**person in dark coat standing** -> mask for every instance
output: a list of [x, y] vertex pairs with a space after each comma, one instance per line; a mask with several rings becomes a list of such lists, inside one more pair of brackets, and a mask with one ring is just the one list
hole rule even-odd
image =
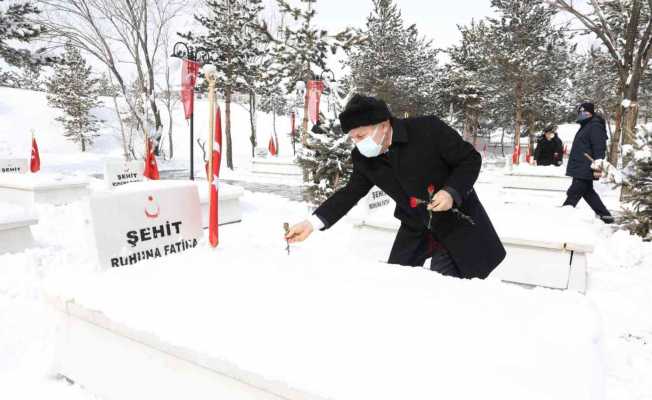
[[563, 144], [556, 132], [556, 126], [552, 125], [549, 125], [544, 128], [544, 134], [538, 140], [534, 155], [535, 157], [536, 165], [541, 166], [547, 166], [552, 165], [557, 166], [561, 166], [563, 162]]
[[591, 168], [592, 160], [604, 160], [606, 152], [606, 142], [608, 138], [606, 132], [604, 119], [594, 113], [594, 105], [590, 103], [582, 103], [578, 109], [578, 115], [577, 122], [581, 125], [575, 136], [569, 157], [566, 175], [573, 178], [572, 183], [567, 192], [567, 198], [563, 205], [575, 207], [582, 197], [598, 216], [606, 223], [612, 223], [614, 219], [593, 188], [593, 181], [600, 179], [601, 171], [596, 171]]
[[[394, 216], [402, 222], [389, 255], [388, 263], [410, 266], [420, 266], [431, 256], [431, 269], [445, 275], [466, 278], [486, 278], [505, 258], [506, 252], [473, 187], [480, 171], [481, 157], [471, 144], [464, 141], [458, 133], [435, 116], [398, 119], [393, 117], [384, 101], [355, 94], [339, 117], [343, 132], [348, 133], [356, 148], [352, 151], [353, 171], [348, 184], [330, 197], [306, 220], [292, 227], [286, 237], [291, 242], [303, 241], [316, 229], [325, 230], [332, 226], [345, 215], [376, 185], [396, 202]], [[429, 200], [429, 188], [434, 194], [432, 201], [426, 205], [416, 205], [414, 198]], [[430, 228], [428, 210], [433, 210]]]

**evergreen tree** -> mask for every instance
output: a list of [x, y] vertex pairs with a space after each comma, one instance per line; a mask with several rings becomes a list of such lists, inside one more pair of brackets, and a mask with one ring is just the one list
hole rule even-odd
[[321, 116], [320, 123], [314, 126], [306, 138], [307, 145], [299, 149], [298, 156], [298, 163], [308, 174], [306, 193], [313, 204], [319, 204], [331, 196], [334, 192], [348, 183], [352, 169], [351, 153], [352, 145], [347, 136], [342, 131], [338, 119], [331, 116]]
[[118, 85], [112, 83], [106, 74], [102, 74], [98, 82], [99, 86], [98, 91], [99, 96], [105, 97], [109, 97], [113, 98], [119, 96], [120, 92], [120, 89]]
[[348, 136], [342, 132], [338, 116], [352, 92], [334, 82], [327, 81], [324, 96], [324, 106], [320, 115], [320, 122], [314, 126], [306, 136], [306, 145], [299, 149], [296, 160], [306, 173], [307, 180], [306, 193], [308, 198], [315, 204], [319, 204], [328, 198], [336, 191], [348, 183], [352, 170], [351, 152], [354, 145], [348, 140]]
[[652, 241], [652, 133], [641, 127], [636, 145], [624, 147], [625, 157], [632, 160], [625, 170], [625, 178], [623, 184], [623, 196], [622, 200], [624, 212], [619, 219], [619, 223], [633, 233], [642, 237], [647, 241]]
[[92, 145], [94, 138], [98, 136], [98, 119], [91, 114], [91, 110], [100, 104], [98, 97], [99, 89], [99, 79], [92, 77], [91, 67], [86, 65], [86, 61], [78, 50], [68, 42], [65, 46], [62, 64], [54, 66], [54, 74], [47, 84], [49, 94], [47, 98], [50, 105], [63, 111], [63, 115], [55, 119], [63, 124], [65, 131], [64, 135], [72, 141], [80, 144], [82, 152], [86, 151], [88, 145]]
[[[40, 12], [37, 7], [30, 2], [24, 2], [18, 3], [14, 2], [6, 7], [0, 8], [0, 58], [7, 62], [8, 64], [16, 66], [40, 64], [53, 61], [43, 56], [43, 49], [38, 50], [35, 54], [25, 49], [18, 49], [11, 46], [10, 42], [28, 43], [39, 37], [44, 31], [42, 27], [32, 22], [31, 22]], [[0, 0], [0, 5], [6, 0]]]
[[351, 82], [358, 93], [383, 98], [396, 115], [407, 113], [414, 115], [435, 112], [437, 107], [432, 100], [436, 98], [437, 52], [432, 47], [431, 42], [420, 37], [417, 28], [413, 25], [406, 27], [397, 5], [391, 0], [373, 0], [373, 10], [367, 19], [366, 28], [363, 33], [364, 40], [349, 51], [347, 64], [351, 71]]
[[485, 44], [489, 62], [483, 70], [483, 77], [493, 82], [494, 91], [491, 95], [508, 96], [512, 105], [512, 112], [514, 123], [514, 146], [520, 146], [521, 129], [525, 126], [533, 139], [536, 123], [543, 124], [545, 118], [542, 111], [552, 104], [564, 104], [559, 98], [548, 103], [548, 97], [555, 93], [567, 94], [568, 90], [561, 90], [558, 84], [548, 89], [552, 81], [563, 84], [568, 76], [568, 61], [571, 50], [566, 30], [551, 24], [556, 11], [545, 4], [544, 0], [492, 0], [492, 6], [500, 13], [498, 18], [488, 18], [488, 33], [486, 37]]
[[[262, 64], [258, 61], [266, 56], [260, 44], [265, 38], [259, 27], [260, 14], [264, 7], [261, 0], [234, 1], [230, 0], [205, 0], [206, 14], [196, 14], [195, 18], [205, 31], [201, 34], [190, 32], [179, 35], [196, 45], [208, 51], [211, 55], [218, 72], [216, 88], [225, 98], [225, 126], [227, 167], [233, 169], [231, 126], [231, 104], [234, 94], [238, 92], [251, 94], [256, 92], [251, 86], [260, 77]], [[252, 136], [252, 144], [255, 145], [255, 136]]]
[[[282, 14], [295, 22], [296, 27], [285, 26], [278, 37], [270, 31], [265, 21], [261, 29], [266, 35], [267, 39], [272, 45], [272, 53], [274, 57], [274, 63], [270, 67], [271, 79], [279, 79], [284, 82], [288, 94], [294, 93], [300, 81], [305, 88], [308, 81], [315, 79], [323, 72], [329, 70], [326, 64], [329, 53], [336, 54], [339, 49], [346, 50], [360, 39], [349, 28], [331, 37], [327, 31], [315, 26], [314, 21], [316, 13], [314, 6], [317, 0], [300, 0], [300, 7], [292, 7], [287, 0], [275, 0]], [[303, 107], [303, 119], [299, 133], [304, 143], [308, 128], [308, 101], [305, 97]]]
[[[487, 63], [487, 56], [483, 50], [483, 42], [486, 35], [486, 26], [482, 21], [478, 23], [473, 22], [468, 26], [461, 26], [457, 27], [462, 35], [462, 43], [453, 46], [447, 50], [450, 57], [450, 63], [445, 66], [441, 78], [441, 84], [442, 90], [438, 91], [443, 105], [450, 105], [455, 109], [460, 110], [462, 115], [462, 124], [461, 129], [464, 139], [475, 144], [480, 126], [480, 119], [483, 109], [486, 105], [485, 97], [487, 89], [483, 80], [483, 69]], [[455, 125], [455, 121], [450, 122]]]
[[41, 75], [42, 69], [41, 64], [25, 64], [20, 68], [19, 72], [12, 74], [13, 87], [29, 90], [38, 91], [46, 91], [45, 82]]

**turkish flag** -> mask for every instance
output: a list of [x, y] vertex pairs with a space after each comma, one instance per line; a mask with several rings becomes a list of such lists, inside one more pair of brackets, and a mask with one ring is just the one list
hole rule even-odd
[[519, 164], [520, 155], [521, 151], [520, 149], [520, 145], [517, 145], [514, 150], [512, 157], [512, 163], [515, 164]]
[[154, 151], [154, 146], [152, 146], [151, 140], [148, 140], [147, 153], [145, 164], [145, 169], [143, 175], [151, 180], [159, 180], [160, 178], [159, 172]]
[[194, 88], [199, 70], [199, 63], [188, 60], [183, 60], [182, 66], [181, 99], [184, 107], [185, 117], [188, 120], [193, 113], [194, 105]]
[[278, 147], [275, 139], [273, 135], [270, 138], [268, 146], [268, 149], [271, 155], [273, 156], [277, 156], [278, 154]]
[[307, 88], [308, 92], [309, 110], [309, 115], [311, 120], [313, 124], [316, 124], [319, 119], [319, 113], [320, 98], [322, 93], [324, 89], [324, 81], [312, 80], [308, 82]]
[[213, 173], [210, 190], [209, 211], [209, 241], [212, 247], [216, 247], [219, 242], [219, 207], [218, 209], [219, 194], [218, 181], [220, 173], [220, 169], [222, 149], [221, 111], [218, 105], [216, 112], [215, 127], [212, 159], [213, 165]]
[[40, 157], [38, 148], [37, 143], [34, 136], [33, 136], [32, 141], [32, 146], [31, 157], [30, 168], [32, 173], [38, 172], [40, 169]]

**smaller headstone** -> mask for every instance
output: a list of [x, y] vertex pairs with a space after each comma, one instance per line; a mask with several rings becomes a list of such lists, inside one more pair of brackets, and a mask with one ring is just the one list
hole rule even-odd
[[29, 159], [0, 159], [0, 174], [15, 173], [25, 173], [29, 172]]
[[371, 212], [376, 211], [380, 209], [393, 208], [393, 202], [391, 198], [383, 191], [377, 187], [373, 187], [366, 197], [368, 206], [368, 211]]
[[129, 183], [140, 182], [144, 180], [143, 171], [144, 173], [144, 162], [139, 160], [131, 161], [126, 161], [119, 159], [111, 159], [109, 160], [105, 160], [104, 167], [104, 179], [106, 186], [110, 189], [124, 185]]

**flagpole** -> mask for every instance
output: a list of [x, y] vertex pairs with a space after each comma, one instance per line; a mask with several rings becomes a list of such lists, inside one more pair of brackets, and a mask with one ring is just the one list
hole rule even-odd
[[215, 127], [215, 87], [216, 79], [214, 66], [213, 68], [205, 68], [205, 76], [209, 84], [208, 94], [209, 100], [209, 124], [208, 147], [208, 164], [209, 166], [207, 174], [209, 194], [210, 197], [210, 191], [213, 180], [213, 143], [213, 138]]
[[193, 111], [190, 116], [190, 180], [194, 180], [194, 153], [193, 149], [194, 143], [194, 105], [193, 107]]

